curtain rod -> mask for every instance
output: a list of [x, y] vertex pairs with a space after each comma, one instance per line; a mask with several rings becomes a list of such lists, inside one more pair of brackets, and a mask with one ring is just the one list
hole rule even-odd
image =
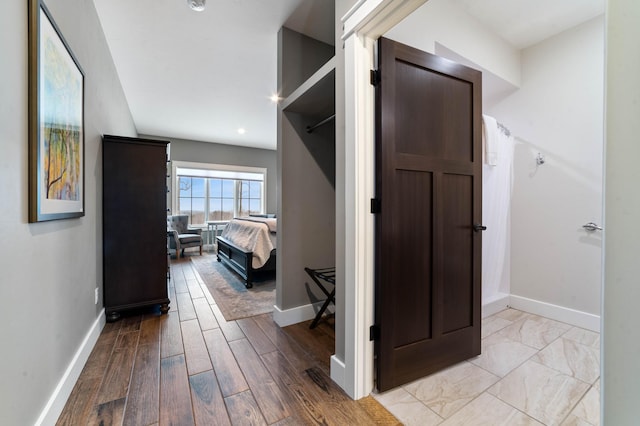
[[311, 133], [317, 128], [329, 122], [334, 119], [335, 119], [335, 114], [332, 115], [326, 118], [312, 126], [307, 126], [306, 131], [308, 132], [306, 133]]
[[501, 123], [496, 121], [498, 128], [502, 130], [506, 136], [510, 136], [511, 134], [510, 130], [505, 126]]

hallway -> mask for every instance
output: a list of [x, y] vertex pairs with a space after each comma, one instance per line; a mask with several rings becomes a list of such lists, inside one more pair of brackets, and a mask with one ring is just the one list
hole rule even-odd
[[372, 398], [353, 402], [329, 377], [329, 358], [333, 352], [333, 327], [324, 320], [315, 330], [308, 330], [308, 322], [280, 329], [269, 314], [227, 322], [195, 269], [188, 253], [185, 258], [171, 261], [171, 279], [169, 284], [170, 312], [162, 316], [155, 312], [130, 315], [117, 322], [106, 324], [95, 347], [58, 420], [57, 425], [153, 425], [231, 425], [302, 425], [307, 424], [350, 425], [398, 425], [398, 421]]

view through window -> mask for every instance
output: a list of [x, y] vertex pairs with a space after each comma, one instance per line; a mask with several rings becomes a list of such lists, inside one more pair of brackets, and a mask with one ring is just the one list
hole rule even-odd
[[221, 220], [225, 221], [237, 217], [264, 213], [264, 172], [252, 172], [231, 170], [201, 169], [194, 168], [176, 167], [177, 195], [175, 199], [177, 214], [185, 214], [190, 216], [189, 223], [195, 225], [202, 225], [208, 221]]

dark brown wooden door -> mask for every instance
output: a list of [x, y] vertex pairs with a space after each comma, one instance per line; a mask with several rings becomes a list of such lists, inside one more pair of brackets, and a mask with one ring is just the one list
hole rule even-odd
[[380, 333], [376, 346], [377, 388], [383, 391], [437, 371], [480, 353], [481, 293], [481, 232], [474, 231], [474, 224], [481, 224], [482, 165], [481, 138], [481, 73], [450, 61], [383, 38], [379, 42], [379, 81], [376, 87], [376, 197], [380, 199], [381, 208], [376, 220], [376, 320]]

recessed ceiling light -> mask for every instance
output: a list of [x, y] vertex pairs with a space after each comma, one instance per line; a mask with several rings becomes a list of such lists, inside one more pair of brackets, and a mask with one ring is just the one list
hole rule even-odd
[[270, 96], [270, 100], [275, 103], [278, 103], [281, 99], [278, 94], [274, 94]]
[[237, 130], [238, 134], [242, 134], [241, 135], [246, 133], [246, 130], [243, 128], [238, 128]]

